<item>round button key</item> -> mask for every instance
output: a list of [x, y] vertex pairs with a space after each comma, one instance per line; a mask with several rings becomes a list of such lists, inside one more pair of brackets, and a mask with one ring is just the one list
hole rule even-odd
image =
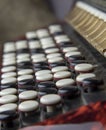
[[87, 73], [83, 74], [79, 74], [76, 78], [76, 81], [80, 83], [84, 81], [83, 80], [87, 79], [88, 78], [95, 78], [97, 76], [93, 73]]
[[75, 52], [67, 52], [65, 55], [65, 57], [67, 57], [75, 55], [81, 55], [81, 52], [77, 51], [73, 51]]
[[13, 103], [9, 103], [7, 104], [1, 105], [0, 108], [0, 112], [11, 111], [16, 111], [17, 109], [17, 104]]
[[53, 79], [53, 75], [51, 74], [47, 74], [43, 75], [40, 75], [36, 76], [36, 80], [39, 82], [45, 81], [49, 81]]
[[6, 73], [7, 72], [11, 72], [16, 70], [16, 67], [14, 66], [9, 66], [7, 67], [3, 67], [1, 70], [1, 72]]
[[23, 100], [27, 100], [36, 99], [37, 97], [37, 92], [32, 90], [28, 90], [30, 91], [25, 91], [19, 94], [19, 99]]
[[48, 74], [51, 74], [51, 71], [49, 70], [42, 70], [38, 71], [34, 74], [37, 76]]
[[33, 61], [34, 63], [45, 62], [48, 60], [44, 57], [40, 57], [42, 58], [34, 58]]
[[49, 64], [50, 63], [63, 62], [65, 60], [61, 57], [53, 57], [55, 58], [48, 59]]
[[20, 76], [17, 78], [19, 82], [20, 81], [26, 80], [33, 79], [33, 75], [23, 75], [21, 76]]
[[9, 88], [1, 90], [0, 95], [1, 96], [9, 95], [13, 94], [17, 94], [17, 89], [13, 88]]
[[66, 66], [59, 66], [52, 68], [52, 72], [55, 73], [56, 72], [68, 70], [68, 67]]
[[11, 78], [6, 78], [1, 80], [1, 84], [7, 84], [12, 83], [16, 83], [17, 79], [14, 77], [9, 77]]
[[59, 49], [57, 48], [52, 48], [50, 49], [46, 49], [45, 52], [47, 54], [59, 52]]
[[0, 104], [4, 104], [16, 102], [18, 98], [17, 97], [16, 95], [7, 95], [0, 97]]
[[35, 54], [30, 57], [33, 59], [45, 57], [45, 54], [41, 53], [37, 54]]
[[37, 101], [31, 100], [29, 101], [25, 101], [19, 104], [19, 105], [18, 109], [23, 112], [27, 112], [36, 111], [38, 109], [39, 105]]
[[70, 77], [71, 76], [71, 72], [67, 71], [61, 71], [54, 73], [54, 78], [57, 80]]
[[34, 31], [30, 32], [27, 32], [26, 35], [27, 40], [28, 39], [32, 39], [37, 37], [36, 32]]
[[94, 68], [92, 64], [82, 63], [83, 64], [79, 64], [75, 66], [75, 71], [83, 73], [88, 72], [89, 72], [93, 71], [93, 67]]
[[61, 55], [61, 53], [50, 53], [52, 54], [48, 54], [47, 57], [49, 59], [56, 57], [62, 56]]
[[1, 78], [5, 78], [16, 77], [16, 72], [7, 72], [9, 73], [5, 73], [1, 75]]
[[76, 51], [78, 51], [78, 48], [76, 47], [64, 47], [62, 50], [64, 53]]
[[56, 84], [56, 85], [58, 88], [65, 87], [69, 87], [73, 85], [75, 85], [75, 81], [74, 80], [70, 78], [65, 78], [67, 79], [62, 79], [57, 81]]
[[18, 70], [18, 75], [26, 75], [34, 73], [33, 72], [33, 70], [31, 69], [23, 69], [19, 71]]
[[63, 87], [58, 90], [58, 93], [61, 97], [66, 98], [70, 98], [68, 99], [73, 98], [80, 95], [80, 91], [77, 86], [72, 86], [70, 87]]
[[59, 95], [55, 94], [47, 94], [49, 95], [42, 96], [40, 100], [40, 103], [46, 105], [54, 105], [61, 102], [61, 97]]
[[37, 87], [39, 90], [43, 88], [55, 88], [56, 86], [54, 82], [50, 81], [48, 81], [44, 82], [38, 83]]

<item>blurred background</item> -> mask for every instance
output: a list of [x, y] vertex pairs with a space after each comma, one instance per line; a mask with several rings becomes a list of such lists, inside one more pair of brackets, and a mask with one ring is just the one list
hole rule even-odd
[[25, 32], [36, 29], [40, 27], [45, 26], [56, 21], [57, 19], [59, 20], [63, 20], [65, 16], [73, 5], [74, 1], [72, 0], [0, 0], [0, 43], [2, 43], [6, 41], [9, 41], [18, 37], [22, 35], [24, 35]]

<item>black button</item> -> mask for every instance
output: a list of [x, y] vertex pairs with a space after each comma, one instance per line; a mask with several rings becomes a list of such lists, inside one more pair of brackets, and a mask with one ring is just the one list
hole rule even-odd
[[37, 84], [37, 88], [39, 89], [46, 88], [55, 88], [56, 87], [55, 83], [51, 81], [46, 81], [48, 82], [42, 82]]
[[67, 87], [63, 87], [58, 90], [58, 94], [64, 98], [73, 98], [80, 95], [80, 91], [78, 87], [76, 86], [71, 86]]
[[39, 90], [38, 95], [39, 97], [49, 94], [57, 94], [57, 89], [55, 88], [43, 88]]

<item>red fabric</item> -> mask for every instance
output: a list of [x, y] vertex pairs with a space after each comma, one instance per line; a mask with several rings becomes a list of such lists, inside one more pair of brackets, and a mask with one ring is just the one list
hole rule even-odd
[[47, 125], [60, 124], [75, 123], [81, 123], [85, 122], [98, 121], [102, 123], [104, 125], [106, 125], [106, 101], [102, 102], [98, 102], [93, 104], [91, 104], [87, 106], [83, 106], [76, 110], [77, 111], [71, 112], [71, 111], [65, 114], [57, 116], [57, 117], [50, 119], [44, 121], [37, 124], [38, 125]]
[[[44, 121], [36, 124], [34, 125], [48, 125], [63, 124], [75, 123], [80, 124], [78, 123], [92, 122], [96, 121], [101, 123], [104, 126], [106, 126], [106, 101], [102, 102], [98, 102], [93, 104], [91, 104], [87, 106], [83, 106], [76, 110], [77, 111], [71, 112], [71, 111], [65, 114], [61, 115], [58, 116]], [[22, 130], [39, 130], [35, 127], [37, 126], [33, 127], [25, 128]], [[94, 128], [98, 128], [96, 126], [92, 128], [94, 129], [92, 130], [98, 130]]]

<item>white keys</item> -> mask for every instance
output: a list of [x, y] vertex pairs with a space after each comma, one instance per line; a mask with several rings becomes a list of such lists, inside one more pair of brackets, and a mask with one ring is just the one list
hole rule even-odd
[[17, 79], [14, 77], [8, 77], [10, 78], [5, 78], [1, 80], [1, 84], [7, 84], [12, 83], [16, 83]]
[[76, 78], [77, 83], [78, 82], [82, 82], [84, 79], [91, 78], [95, 78], [97, 76], [93, 73], [87, 73], [85, 74], [79, 74]]
[[40, 76], [41, 75], [45, 76], [45, 74], [51, 74], [52, 73], [51, 70], [39, 70], [41, 71], [37, 71], [35, 74], [35, 76]]
[[0, 108], [0, 112], [11, 111], [16, 111], [18, 107], [17, 104], [13, 103], [9, 103], [7, 104], [1, 105]]
[[26, 36], [27, 39], [32, 39], [37, 37], [37, 35], [35, 31], [30, 31], [32, 32], [27, 32], [25, 36]]
[[51, 74], [46, 74], [44, 75], [40, 75], [36, 76], [36, 80], [41, 81], [48, 81], [53, 79], [53, 75]]
[[13, 94], [17, 94], [17, 89], [13, 88], [9, 88], [1, 90], [0, 95], [1, 96], [9, 95]]
[[31, 100], [29, 101], [25, 101], [19, 104], [18, 109], [23, 112], [29, 112], [37, 110], [39, 106], [39, 103], [37, 101]]
[[70, 86], [75, 84], [75, 81], [74, 80], [70, 78], [65, 78], [67, 79], [62, 79], [57, 81], [56, 84], [56, 85], [58, 88], [63, 87], [68, 87], [66, 86], [70, 87], [68, 86], [72, 87]]
[[68, 67], [66, 66], [58, 66], [53, 68], [52, 67], [52, 72], [55, 73], [61, 71], [69, 70], [68, 69]]
[[54, 78], [58, 79], [71, 77], [71, 72], [67, 71], [60, 71], [55, 73], [54, 74]]
[[82, 72], [87, 72], [92, 71], [94, 67], [93, 66], [92, 64], [82, 63], [83, 64], [79, 64], [75, 66], [75, 71]]
[[50, 63], [61, 62], [65, 61], [64, 60], [63, 57], [58, 56], [60, 57], [56, 57], [48, 59], [49, 64]]
[[16, 75], [16, 72], [9, 72], [7, 73], [3, 73], [1, 76], [1, 78], [5, 78], [16, 77], [17, 73]]
[[0, 104], [2, 104], [13, 103], [17, 101], [18, 99], [16, 95], [7, 95], [0, 97]]
[[21, 92], [19, 95], [19, 99], [23, 100], [27, 100], [36, 99], [37, 97], [37, 92], [33, 90], [26, 90], [28, 91]]
[[2, 67], [1, 72], [5, 73], [8, 72], [16, 71], [16, 67], [14, 66], [10, 66], [6, 67]]
[[33, 75], [20, 75], [22, 76], [18, 76], [17, 80], [20, 81], [31, 79], [33, 79]]
[[18, 75], [26, 75], [34, 73], [33, 72], [33, 70], [31, 69], [23, 69], [19, 71], [18, 70]]

